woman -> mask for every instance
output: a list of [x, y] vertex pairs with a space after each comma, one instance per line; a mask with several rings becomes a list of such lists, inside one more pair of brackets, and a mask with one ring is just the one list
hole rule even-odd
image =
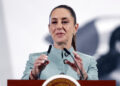
[[[72, 8], [66, 5], [62, 5], [55, 7], [51, 12], [49, 22], [49, 31], [52, 37], [54, 43], [53, 44], [50, 52], [48, 56], [47, 53], [48, 52], [36, 53], [30, 54], [29, 60], [27, 63], [27, 65], [23, 75], [22, 79], [27, 79], [34, 80], [39, 79], [43, 80], [47, 79], [52, 76], [60, 74], [63, 74], [71, 76], [76, 79], [79, 80], [81, 75], [82, 77], [83, 75], [83, 80], [97, 80], [98, 78], [98, 74], [96, 66], [96, 62], [93, 57], [90, 56], [76, 51], [75, 40], [76, 33], [78, 29], [79, 25], [76, 22], [76, 17], [75, 13]], [[74, 60], [62, 49], [66, 48], [71, 53], [74, 58]], [[74, 61], [75, 60], [77, 64], [77, 67]]]

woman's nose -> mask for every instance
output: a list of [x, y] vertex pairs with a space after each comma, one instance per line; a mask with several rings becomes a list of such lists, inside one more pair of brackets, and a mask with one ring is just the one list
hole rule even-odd
[[60, 29], [64, 26], [60, 23], [57, 24], [57, 29]]

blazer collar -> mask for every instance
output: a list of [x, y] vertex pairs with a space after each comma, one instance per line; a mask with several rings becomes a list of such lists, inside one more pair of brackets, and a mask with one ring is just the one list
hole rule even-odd
[[[62, 54], [60, 53], [65, 52], [64, 50], [60, 49], [54, 47], [54, 45], [52, 45], [52, 46], [51, 52], [55, 53], [54, 52], [58, 54]], [[74, 48], [72, 47], [69, 49], [67, 50], [73, 55]]]

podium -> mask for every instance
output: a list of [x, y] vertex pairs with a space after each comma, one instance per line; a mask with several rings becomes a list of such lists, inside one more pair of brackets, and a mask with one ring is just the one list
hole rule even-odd
[[[116, 86], [116, 81], [114, 80], [78, 80], [78, 82], [79, 82], [81, 86]], [[46, 81], [44, 80], [8, 80], [7, 82], [7, 86], [42, 86], [42, 84]]]

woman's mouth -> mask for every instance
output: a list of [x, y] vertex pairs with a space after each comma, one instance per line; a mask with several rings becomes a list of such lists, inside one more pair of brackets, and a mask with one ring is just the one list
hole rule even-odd
[[61, 37], [65, 35], [65, 33], [63, 33], [59, 32], [61, 33], [57, 33], [55, 34], [59, 37]]

